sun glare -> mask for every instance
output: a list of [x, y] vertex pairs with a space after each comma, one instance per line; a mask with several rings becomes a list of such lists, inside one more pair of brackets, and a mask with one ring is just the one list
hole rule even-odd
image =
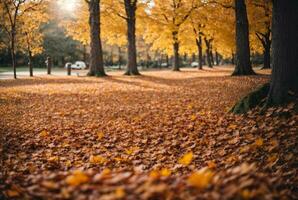
[[77, 1], [75, 0], [59, 0], [58, 3], [59, 8], [69, 12], [71, 12], [75, 10], [77, 6]]

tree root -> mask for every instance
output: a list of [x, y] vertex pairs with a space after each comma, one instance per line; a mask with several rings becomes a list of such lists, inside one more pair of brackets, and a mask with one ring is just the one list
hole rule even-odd
[[256, 90], [252, 92], [242, 99], [237, 103], [234, 106], [230, 111], [231, 112], [235, 114], [244, 114], [246, 113], [253, 108], [257, 107], [258, 106], [263, 102], [265, 102], [266, 101], [262, 101], [267, 97], [270, 87], [270, 85], [271, 84], [267, 83], [265, 84]]

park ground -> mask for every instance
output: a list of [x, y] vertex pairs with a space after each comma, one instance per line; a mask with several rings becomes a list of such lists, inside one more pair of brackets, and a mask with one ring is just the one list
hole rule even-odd
[[216, 67], [217, 68], [200, 70], [184, 68], [181, 73], [167, 70], [142, 72], [143, 76], [131, 77], [124, 76], [119, 72], [112, 72], [105, 78], [54, 76], [39, 75], [33, 78], [21, 78], [17, 80], [0, 80], [0, 109], [1, 157], [0, 198], [17, 199], [201, 199], [297, 199], [298, 175], [297, 165], [298, 143], [298, 117], [293, 103], [281, 108], [272, 108], [261, 114], [258, 108], [244, 115], [235, 115], [227, 112], [237, 101], [269, 80], [270, 71], [258, 70], [258, 76], [231, 77], [232, 68]]

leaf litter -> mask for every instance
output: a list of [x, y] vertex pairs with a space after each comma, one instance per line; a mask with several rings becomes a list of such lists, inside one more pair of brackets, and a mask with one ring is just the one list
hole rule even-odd
[[297, 189], [298, 119], [294, 104], [278, 108], [271, 108], [263, 114], [259, 114], [258, 108], [244, 115], [234, 115], [227, 112], [241, 97], [268, 81], [268, 76], [229, 77], [228, 73], [219, 70], [198, 72], [191, 70], [177, 73], [167, 71], [155, 72], [145, 72], [143, 77], [124, 77], [117, 74], [103, 79], [87, 78], [73, 78], [41, 77], [0, 82], [0, 105], [1, 159], [0, 198], [11, 199], [229, 199], [298, 199]]

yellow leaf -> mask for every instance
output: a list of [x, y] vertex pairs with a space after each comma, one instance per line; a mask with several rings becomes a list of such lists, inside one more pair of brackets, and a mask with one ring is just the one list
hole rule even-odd
[[205, 189], [210, 183], [214, 175], [214, 173], [210, 170], [208, 168], [204, 168], [200, 170], [196, 172], [195, 172], [189, 176], [187, 181], [189, 185], [190, 185], [199, 189]]
[[89, 157], [91, 158], [89, 159], [90, 163], [95, 164], [103, 164], [107, 162], [106, 158], [99, 156], [100, 155], [94, 156], [93, 155]]
[[257, 140], [256, 138], [255, 144], [257, 147], [261, 147], [263, 144], [264, 143], [262, 138], [258, 138]]
[[241, 194], [241, 195], [244, 200], [251, 199], [252, 197], [251, 191], [250, 191], [246, 189], [242, 191]]
[[102, 175], [105, 175], [103, 176], [111, 174], [111, 170], [109, 168], [105, 168], [102, 172]]
[[212, 169], [217, 167], [216, 166], [216, 165], [214, 161], [209, 161], [208, 163], [207, 161], [208, 168]]
[[59, 157], [57, 156], [52, 156], [47, 159], [49, 162], [58, 162], [59, 161]]
[[228, 127], [228, 128], [233, 130], [237, 128], [237, 125], [233, 124], [230, 124]]
[[163, 168], [163, 170], [162, 168], [160, 172], [161, 176], [167, 177], [171, 175], [171, 170], [167, 169], [168, 168]]
[[151, 178], [156, 179], [160, 177], [159, 171], [157, 170], [152, 170], [149, 175]]
[[126, 194], [123, 188], [117, 188], [115, 191], [115, 197], [119, 199], [120, 199], [124, 198]]
[[104, 133], [102, 132], [98, 132], [97, 135], [98, 139], [100, 140], [104, 137]]
[[66, 183], [72, 186], [76, 186], [80, 185], [89, 181], [89, 178], [84, 172], [80, 171], [74, 171], [72, 175], [69, 175], [66, 179]]
[[191, 121], [195, 121], [197, 118], [197, 116], [196, 115], [192, 115], [191, 117]]
[[187, 153], [180, 158], [179, 160], [179, 164], [181, 164], [187, 166], [192, 162], [193, 157], [193, 153], [191, 152], [189, 152]]
[[131, 155], [136, 151], [140, 150], [139, 149], [139, 147], [132, 147], [130, 148], [125, 150], [126, 154]]
[[49, 133], [45, 130], [42, 131], [42, 133], [41, 131], [39, 135], [42, 137], [48, 137]]
[[190, 110], [193, 109], [193, 105], [191, 104], [189, 104], [187, 108]]

